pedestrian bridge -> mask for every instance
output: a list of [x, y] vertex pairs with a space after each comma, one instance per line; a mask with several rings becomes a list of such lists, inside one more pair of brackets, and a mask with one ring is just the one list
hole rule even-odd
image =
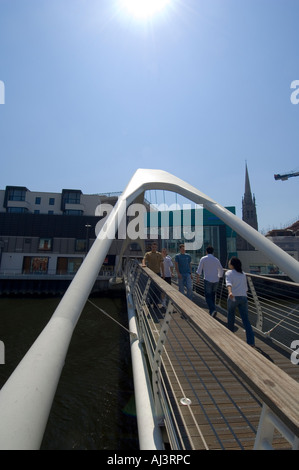
[[[249, 290], [250, 319], [256, 334], [256, 350], [247, 345], [244, 332], [240, 321], [233, 335], [226, 327], [226, 290], [220, 283], [217, 295], [217, 319], [212, 318], [208, 313], [203, 296], [203, 283], [194, 287], [192, 301], [178, 291], [175, 284], [171, 286], [150, 270], [133, 261], [127, 266], [126, 283], [129, 304], [136, 312], [137, 337], [130, 340], [143, 350], [148, 366], [148, 380], [152, 381], [149, 388], [156, 421], [152, 423], [152, 435], [158, 425], [164, 440], [172, 449], [224, 450], [275, 449], [298, 449], [299, 421], [298, 390], [299, 366], [291, 362], [290, 338], [299, 338], [299, 292], [293, 291], [294, 285], [290, 283], [282, 283], [264, 278], [261, 286], [260, 276], [248, 276]], [[275, 288], [276, 296], [269, 295], [270, 288]], [[166, 309], [162, 305], [162, 298], [166, 303]]]
[[[136, 200], [142, 200], [146, 189], [164, 189], [176, 192], [203, 206], [222, 220], [251, 244], [263, 252], [293, 280], [289, 283], [267, 284], [265, 277], [259, 280], [264, 293], [257, 291], [257, 277], [248, 278], [251, 291], [251, 321], [259, 335], [256, 350], [247, 345], [240, 324], [235, 334], [225, 328], [225, 287], [218, 296], [217, 319], [212, 318], [207, 314], [201, 293], [202, 286], [195, 287], [192, 301], [147, 269], [134, 262], [127, 264], [124, 274], [127, 300], [132, 363], [140, 449], [144, 450], [183, 449], [240, 449], [285, 448], [298, 449], [299, 427], [299, 411], [298, 356], [295, 350], [298, 346], [298, 311], [299, 263], [275, 245], [217, 203], [180, 179], [160, 170], [138, 170], [122, 194], [49, 322], [0, 392], [0, 449], [39, 449], [72, 335], [120, 223], [126, 216], [126, 208]], [[168, 305], [164, 312], [161, 306], [162, 295]]]

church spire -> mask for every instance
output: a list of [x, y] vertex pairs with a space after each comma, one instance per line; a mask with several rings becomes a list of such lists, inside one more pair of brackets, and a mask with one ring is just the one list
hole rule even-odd
[[[245, 189], [244, 196], [242, 199], [242, 220], [255, 229], [258, 230], [257, 214], [256, 209], [255, 197], [253, 195], [252, 197], [249, 175], [247, 164], [246, 161], [245, 172]], [[250, 244], [240, 237], [237, 237], [237, 246], [238, 250], [255, 250]]]
[[253, 197], [252, 196], [248, 170], [247, 163], [246, 161], [245, 174], [245, 191], [242, 203], [242, 219], [251, 226], [257, 230], [258, 228], [256, 208], [255, 202], [255, 198]]
[[245, 176], [245, 188], [244, 199], [249, 202], [252, 202], [252, 196], [249, 177], [247, 163], [246, 161]]

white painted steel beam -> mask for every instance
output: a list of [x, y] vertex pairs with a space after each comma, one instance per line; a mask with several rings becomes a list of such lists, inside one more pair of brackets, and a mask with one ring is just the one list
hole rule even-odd
[[254, 246], [263, 252], [288, 275], [296, 282], [299, 282], [299, 263], [274, 244], [220, 205], [184, 181], [164, 171], [140, 169], [136, 171], [107, 220], [106, 232], [101, 231], [49, 322], [41, 334], [3, 387], [0, 392], [0, 449], [39, 449], [50, 410], [73, 331], [107, 254], [117, 229], [116, 220], [122, 221], [126, 213], [126, 208], [144, 191], [150, 189], [163, 189], [176, 192], [203, 206], [218, 217]]
[[111, 238], [97, 238], [46, 327], [0, 391], [0, 450], [36, 450], [40, 447], [50, 411], [73, 332], [84, 306], [115, 235], [113, 231], [114, 219], [121, 211], [125, 212], [126, 201], [122, 197], [109, 217], [108, 232]]

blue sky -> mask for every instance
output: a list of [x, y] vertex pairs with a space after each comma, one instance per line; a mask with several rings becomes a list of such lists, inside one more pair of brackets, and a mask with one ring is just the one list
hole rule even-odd
[[247, 161], [252, 191], [256, 198], [260, 231], [282, 226], [299, 217], [298, 197], [299, 177], [282, 182], [274, 180], [273, 174], [299, 170], [299, 106], [291, 102], [291, 83], [299, 78], [299, 0], [171, 0], [165, 9], [151, 18], [139, 19], [129, 14], [121, 0], [0, 0], [0, 79], [5, 86], [5, 104], [0, 104], [0, 153], [1, 157], [0, 190], [7, 185], [22, 185], [33, 191], [59, 192], [64, 188], [80, 189], [87, 194], [122, 191], [137, 168], [154, 168], [166, 170], [188, 182], [224, 206], [235, 206], [240, 217]]

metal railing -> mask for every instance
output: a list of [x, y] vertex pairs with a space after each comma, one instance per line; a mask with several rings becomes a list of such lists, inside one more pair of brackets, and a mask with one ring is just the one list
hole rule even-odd
[[[216, 349], [217, 340], [202, 334], [201, 328], [205, 329], [205, 322], [207, 322], [207, 331], [211, 330], [209, 322], [213, 322], [213, 335], [221, 337], [223, 345], [227, 330], [207, 315], [195, 324], [192, 318], [192, 302], [161, 280], [132, 260], [127, 266], [126, 283], [130, 289], [136, 313], [136, 320], [139, 340], [143, 345], [148, 361], [149, 373], [152, 383], [152, 391], [156, 414], [161, 427], [165, 429], [171, 449], [204, 449], [217, 448], [221, 449], [232, 448], [262, 448], [256, 440], [258, 435], [265, 442], [264, 414], [260, 414], [265, 400], [278, 427], [279, 431], [286, 433], [275, 437], [270, 429], [268, 449], [272, 445], [276, 448], [288, 448], [290, 441], [292, 448], [298, 448], [298, 425], [295, 431], [288, 422], [288, 417], [283, 414], [278, 417], [279, 411], [264, 391], [259, 389], [246, 374], [240, 380], [235, 371], [244, 368], [239, 356], [235, 356], [233, 367], [229, 366], [226, 361], [228, 356], [230, 363], [234, 348], [240, 348], [242, 356], [242, 348], [248, 348], [245, 342], [235, 343], [238, 338], [233, 337], [234, 343], [230, 344], [230, 337], [223, 349]], [[259, 356], [256, 367], [253, 366], [254, 374], [261, 374], [264, 366], [265, 382], [267, 384], [267, 374], [273, 375], [279, 369], [268, 370], [268, 361], [261, 365]], [[249, 416], [240, 406], [238, 393], [247, 398], [254, 410]], [[230, 375], [228, 388], [215, 370], [215, 364]], [[252, 299], [249, 303], [255, 306], [254, 318], [256, 323], [259, 316], [256, 300]], [[226, 413], [227, 407], [237, 417], [232, 420]], [[206, 410], [206, 405], [213, 409], [213, 417]], [[282, 384], [281, 396], [282, 402], [286, 399]], [[244, 349], [244, 356], [256, 353]], [[291, 378], [291, 385], [298, 389], [298, 384]], [[224, 406], [217, 400], [220, 395], [225, 402]], [[195, 383], [200, 383], [200, 394], [195, 387]], [[245, 428], [247, 437], [244, 442], [242, 435]], [[208, 361], [203, 351], [208, 349]], [[219, 291], [224, 290], [224, 286], [219, 285]], [[265, 325], [264, 319], [259, 323]], [[204, 434], [209, 427], [208, 435]], [[202, 416], [198, 420], [198, 412]], [[223, 328], [218, 333], [217, 328]], [[202, 288], [200, 283], [198, 290]], [[280, 321], [279, 316], [276, 325]]]

